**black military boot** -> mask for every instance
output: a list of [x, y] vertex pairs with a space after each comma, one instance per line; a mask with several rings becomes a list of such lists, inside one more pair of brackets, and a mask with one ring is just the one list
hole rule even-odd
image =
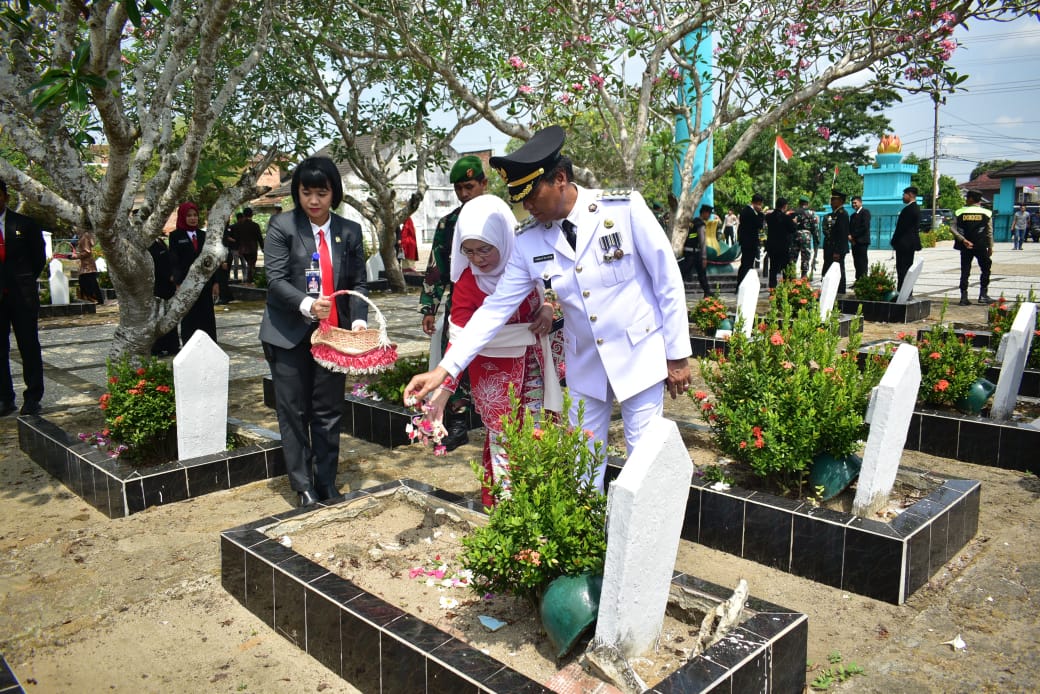
[[969, 302], [968, 296], [966, 292], [961, 292], [959, 304], [961, 306], [966, 306], [970, 305], [970, 300]]
[[445, 425], [447, 434], [441, 442], [445, 447], [446, 451], [451, 451], [469, 442], [468, 431], [468, 418], [465, 412], [447, 415]]
[[990, 305], [994, 303], [994, 300], [987, 295], [984, 290], [980, 295], [978, 300], [978, 304], [983, 305]]

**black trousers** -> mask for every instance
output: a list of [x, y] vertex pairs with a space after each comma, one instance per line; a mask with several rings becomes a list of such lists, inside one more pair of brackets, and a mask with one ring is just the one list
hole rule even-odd
[[960, 249], [961, 270], [959, 287], [962, 294], [967, 294], [970, 273], [973, 259], [977, 261], [980, 271], [980, 296], [987, 295], [990, 278], [990, 272], [992, 263], [989, 246], [976, 245], [971, 249]]
[[767, 270], [768, 284], [768, 288], [775, 288], [787, 267], [790, 263], [790, 255], [786, 252], [767, 254], [768, 264]]
[[263, 342], [264, 352], [271, 370], [276, 404], [276, 410], [288, 476], [292, 489], [297, 492], [335, 488], [338, 467], [340, 434], [346, 375], [328, 370], [316, 363], [311, 355], [309, 339], [305, 339], [293, 348], [286, 349]]
[[15, 404], [15, 395], [10, 364], [10, 334], [13, 330], [21, 358], [24, 384], [23, 403], [40, 403], [44, 393], [44, 381], [42, 355], [38, 332], [38, 306], [17, 300], [10, 296], [0, 294], [0, 401]]
[[738, 289], [741, 283], [748, 272], [754, 269], [754, 265], [758, 256], [758, 246], [741, 245], [741, 262], [738, 270], [737, 281]]
[[869, 246], [862, 244], [854, 244], [851, 251], [853, 259], [855, 278], [857, 280], [861, 277], [867, 275], [869, 271], [868, 250]]
[[897, 282], [897, 289], [901, 290], [905, 276], [913, 263], [914, 257], [916, 251], [896, 250], [895, 251]]
[[698, 282], [705, 297], [710, 296], [711, 292], [708, 282], [706, 269], [701, 261], [700, 254], [695, 250], [691, 251], [685, 252], [679, 262], [679, 267], [682, 278], [684, 282], [689, 282], [693, 271], [696, 271]]

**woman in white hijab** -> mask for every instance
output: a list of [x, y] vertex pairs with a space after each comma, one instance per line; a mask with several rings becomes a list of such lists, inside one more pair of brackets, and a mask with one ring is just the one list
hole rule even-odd
[[[532, 291], [488, 346], [473, 360], [468, 369], [474, 403], [488, 431], [483, 458], [485, 477], [483, 500], [486, 507], [495, 503], [490, 489], [497, 483], [508, 491], [508, 466], [499, 440], [501, 432], [500, 418], [510, 410], [509, 387], [513, 385], [523, 408], [537, 412], [544, 408], [559, 411], [562, 404], [558, 370], [552, 353], [562, 354], [562, 349], [553, 350], [547, 336], [534, 334], [530, 324], [540, 315], [548, 321], [552, 320], [552, 306], [545, 303], [541, 287], [532, 283]], [[453, 241], [451, 265], [452, 301], [449, 328], [449, 342], [466, 324], [487, 297], [493, 293], [513, 250], [516, 220], [507, 203], [492, 195], [482, 195], [468, 202], [460, 212]], [[456, 379], [448, 378], [431, 401], [440, 410], [456, 386]], [[549, 370], [550, 378], [543, 379], [544, 372]]]

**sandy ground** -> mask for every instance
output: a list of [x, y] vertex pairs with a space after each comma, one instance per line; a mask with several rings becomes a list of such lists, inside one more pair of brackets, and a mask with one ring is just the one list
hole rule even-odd
[[[220, 588], [218, 535], [221, 530], [291, 508], [295, 499], [283, 477], [116, 519], [107, 519], [64, 488], [18, 450], [14, 418], [0, 420], [0, 650], [25, 687], [30, 692], [248, 692], [356, 692], [255, 618]], [[697, 567], [697, 576], [728, 586], [746, 577], [753, 595], [810, 614], [809, 661], [817, 665], [806, 677], [811, 683], [832, 652], [862, 667], [865, 672], [836, 690], [862, 692], [1034, 692], [1040, 628], [1036, 619], [1040, 568], [1035, 546], [1040, 524], [1040, 482], [1033, 476], [905, 452], [904, 465], [983, 481], [979, 534], [957, 558], [904, 605], [893, 607], [684, 542], [680, 549], [682, 561]], [[402, 477], [416, 478], [458, 493], [473, 495], [477, 488], [467, 462], [480, 453], [474, 442], [440, 459], [417, 447], [391, 452], [344, 436], [339, 484], [347, 490]], [[274, 427], [273, 413], [262, 406], [260, 379], [235, 391], [230, 415]], [[668, 403], [665, 414], [689, 419], [686, 402]], [[967, 645], [962, 651], [943, 644], [959, 635]], [[877, 328], [888, 336], [907, 326]], [[946, 320], [959, 320], [955, 306]]]

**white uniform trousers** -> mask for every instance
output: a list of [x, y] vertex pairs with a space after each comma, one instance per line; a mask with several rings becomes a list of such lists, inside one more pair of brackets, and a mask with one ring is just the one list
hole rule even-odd
[[[652, 416], [663, 415], [664, 381], [653, 385], [620, 403], [626, 444], [626, 454], [630, 456], [642, 433], [647, 427]], [[571, 389], [572, 402], [569, 414], [569, 421], [576, 426], [579, 402], [584, 402], [585, 407], [583, 428], [592, 432], [593, 436], [590, 442], [590, 447], [597, 441], [602, 441], [605, 451], [614, 399], [613, 389], [607, 384], [607, 399], [603, 400], [589, 396]], [[604, 454], [597, 467], [597, 484], [605, 491], [605, 482], [606, 458]]]

